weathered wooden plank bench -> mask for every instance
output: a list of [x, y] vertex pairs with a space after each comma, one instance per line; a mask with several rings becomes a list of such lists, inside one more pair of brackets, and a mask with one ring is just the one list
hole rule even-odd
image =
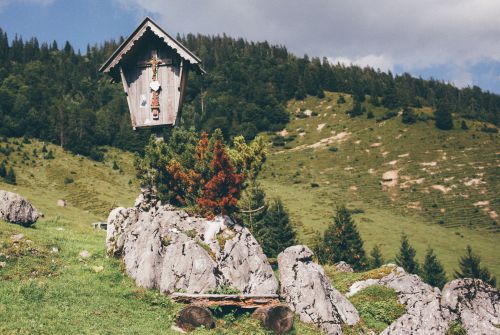
[[278, 334], [287, 334], [293, 327], [293, 313], [288, 306], [280, 304], [279, 296], [275, 294], [271, 295], [228, 294], [199, 294], [175, 293], [171, 295], [171, 299], [177, 302], [189, 304], [180, 313], [176, 323], [180, 328], [186, 331], [190, 331], [200, 326], [204, 326], [209, 329], [215, 327], [215, 321], [208, 307], [217, 306], [232, 306], [245, 309], [255, 309], [253, 317], [261, 321], [264, 326]]

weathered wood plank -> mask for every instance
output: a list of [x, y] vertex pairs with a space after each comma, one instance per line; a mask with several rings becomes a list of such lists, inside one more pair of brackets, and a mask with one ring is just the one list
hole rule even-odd
[[237, 306], [243, 308], [257, 308], [265, 306], [270, 306], [277, 305], [280, 303], [278, 295], [235, 295], [213, 294], [197, 294], [175, 293], [171, 295], [171, 299], [177, 302], [200, 305], [201, 306]]

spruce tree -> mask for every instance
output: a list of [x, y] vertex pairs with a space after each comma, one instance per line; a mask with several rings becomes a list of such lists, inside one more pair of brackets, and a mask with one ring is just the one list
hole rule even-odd
[[270, 204], [266, 204], [265, 197], [265, 193], [256, 182], [246, 190], [240, 205], [243, 211], [242, 215], [243, 221], [250, 230], [261, 246], [266, 255], [273, 258], [286, 248], [296, 243], [296, 235], [290, 223], [288, 214], [280, 199], [273, 200]]
[[289, 215], [281, 200], [279, 199], [275, 199], [270, 203], [262, 220], [256, 224], [257, 228], [257, 234], [259, 242], [260, 242], [264, 252], [267, 256], [273, 258], [277, 257], [279, 253], [290, 246], [296, 244], [296, 236], [289, 219]]
[[455, 271], [454, 278], [475, 278], [480, 279], [494, 287], [496, 286], [496, 277], [492, 276], [487, 268], [481, 268], [480, 264], [481, 260], [480, 256], [474, 254], [469, 244], [466, 249], [466, 254], [460, 258], [459, 263], [460, 271]]
[[11, 167], [10, 167], [5, 177], [5, 181], [10, 184], [15, 185], [16, 185], [16, 176], [13, 168]]
[[419, 273], [419, 265], [415, 258], [416, 252], [414, 248], [409, 244], [408, 238], [406, 234], [402, 234], [401, 240], [401, 244], [399, 253], [396, 257], [396, 265], [400, 266], [410, 273], [417, 274]]
[[0, 178], [5, 178], [7, 174], [7, 171], [5, 159], [0, 165]]
[[354, 269], [359, 270], [366, 268], [367, 264], [367, 260], [363, 246], [363, 242], [360, 236], [355, 223], [351, 217], [349, 210], [344, 206], [337, 208], [337, 209], [334, 221], [327, 229], [324, 234], [324, 242], [323, 246], [325, 255], [325, 260], [329, 263], [336, 263], [342, 261], [344, 261], [351, 265]]
[[442, 130], [449, 130], [453, 128], [453, 122], [451, 113], [450, 108], [448, 104], [443, 102], [438, 105], [434, 114], [435, 118], [435, 123], [436, 127]]
[[422, 268], [421, 275], [422, 279], [431, 286], [441, 288], [445, 285], [447, 281], [446, 274], [442, 265], [439, 261], [434, 253], [432, 248], [428, 248]]
[[379, 245], [375, 245], [371, 251], [370, 254], [371, 258], [370, 260], [370, 264], [371, 268], [377, 268], [381, 267], [384, 263], [384, 261]]

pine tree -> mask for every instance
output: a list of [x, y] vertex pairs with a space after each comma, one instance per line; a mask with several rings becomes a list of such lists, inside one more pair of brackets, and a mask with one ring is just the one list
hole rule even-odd
[[415, 274], [419, 274], [419, 265], [415, 258], [416, 252], [414, 248], [409, 244], [408, 238], [406, 234], [402, 234], [401, 240], [401, 244], [399, 253], [396, 257], [396, 264], [404, 268], [407, 272]]
[[289, 215], [286, 209], [280, 199], [275, 199], [270, 204], [262, 220], [257, 222], [256, 237], [261, 243], [264, 253], [269, 257], [276, 257], [282, 251], [288, 247], [296, 244], [296, 236], [289, 220]]
[[460, 258], [459, 263], [460, 271], [455, 271], [454, 278], [475, 278], [480, 279], [494, 287], [496, 286], [496, 278], [491, 276], [490, 271], [486, 268], [481, 268], [480, 264], [481, 260], [480, 256], [474, 254], [469, 244], [466, 249], [466, 254]]
[[0, 165], [0, 178], [5, 178], [7, 174], [7, 172], [6, 163], [4, 159]]
[[436, 127], [442, 130], [449, 130], [453, 128], [453, 122], [451, 113], [450, 108], [448, 104], [443, 102], [439, 104], [434, 114], [435, 118], [435, 123]]
[[370, 260], [370, 264], [371, 268], [377, 268], [381, 267], [384, 263], [384, 261], [379, 245], [375, 245], [371, 251], [370, 254], [371, 258]]
[[16, 185], [17, 181], [16, 180], [16, 176], [13, 168], [11, 167], [10, 167], [5, 177], [5, 181], [10, 184], [15, 185]]
[[324, 242], [323, 246], [326, 260], [329, 263], [336, 263], [342, 261], [344, 261], [353, 266], [354, 269], [359, 270], [364, 269], [367, 265], [367, 261], [364, 249], [363, 248], [363, 242], [360, 236], [355, 223], [351, 217], [349, 210], [344, 206], [338, 208], [333, 222], [327, 229], [324, 234]]
[[432, 248], [428, 248], [422, 268], [421, 275], [422, 279], [431, 286], [441, 288], [445, 285], [447, 281], [446, 274], [442, 265], [439, 261], [434, 253]]
[[402, 122], [405, 124], [414, 124], [417, 120], [417, 118], [415, 114], [411, 108], [407, 107], [405, 108], [404, 109], [402, 115]]

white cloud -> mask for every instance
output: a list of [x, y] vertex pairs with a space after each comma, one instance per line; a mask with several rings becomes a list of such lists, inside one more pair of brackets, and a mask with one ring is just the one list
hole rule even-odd
[[[315, 56], [343, 57], [345, 61], [362, 65], [367, 64], [384, 69], [398, 68], [407, 71], [440, 65], [455, 66], [459, 69], [465, 69], [481, 61], [500, 61], [500, 0], [380, 0], [376, 1], [354, 0], [347, 1], [335, 0], [311, 0], [307, 1], [289, 0], [249, 0], [245, 1], [223, 0], [115, 0], [125, 7], [138, 11], [138, 18], [150, 13], [168, 30], [181, 33], [198, 32], [205, 34], [225, 33], [253, 40], [266, 40], [285, 45], [293, 52], [299, 55], [306, 53]], [[457, 82], [462, 82], [463, 76], [458, 76]]]
[[345, 57], [329, 57], [328, 59], [333, 65], [338, 63], [346, 65], [350, 65], [352, 64], [357, 65], [362, 67], [369, 66], [375, 69], [379, 69], [382, 71], [394, 71], [394, 64], [392, 60], [388, 57], [384, 55], [378, 55], [370, 54], [365, 56], [353, 58]]

